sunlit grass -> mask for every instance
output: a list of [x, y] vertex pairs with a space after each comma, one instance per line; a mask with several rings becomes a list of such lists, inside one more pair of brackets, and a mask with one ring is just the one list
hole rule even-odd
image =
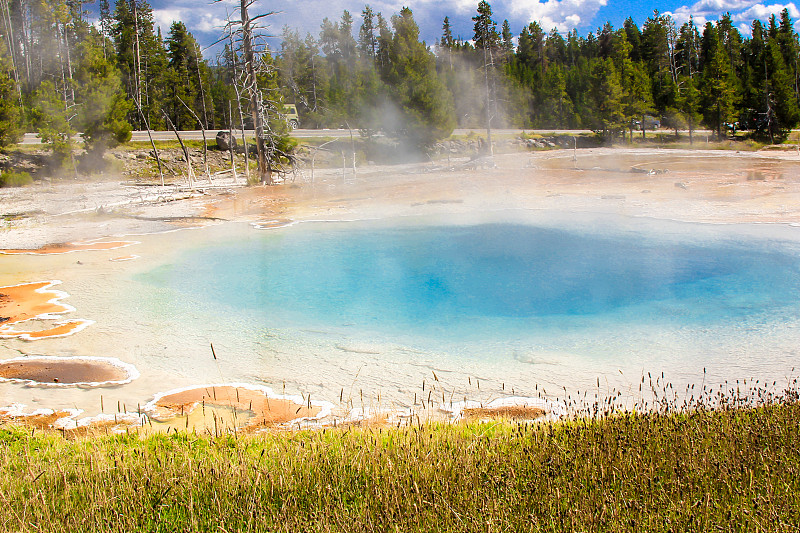
[[2, 171], [0, 174], [0, 188], [5, 187], [19, 187], [30, 184], [34, 181], [28, 172], [20, 171]]
[[99, 436], [68, 441], [62, 435], [19, 428], [0, 429], [0, 526], [1, 530], [144, 531], [708, 531], [797, 531], [800, 526], [800, 408], [795, 391], [775, 395], [762, 388], [721, 394], [708, 390], [682, 402], [669, 399], [669, 387], [662, 384], [663, 394], [645, 412], [617, 411], [618, 396], [587, 405], [584, 414], [560, 422], [534, 423], [515, 422], [419, 424], [399, 428], [371, 427], [248, 435], [200, 436], [193, 434]]
[[[152, 150], [152, 145], [149, 140], [144, 141], [130, 141], [119, 146], [117, 150], [129, 151]], [[181, 149], [181, 146], [177, 138], [173, 140], [157, 140], [153, 142], [158, 150], [176, 149]], [[202, 139], [196, 140], [183, 139], [183, 144], [189, 149], [202, 150], [204, 145]], [[207, 132], [207, 139], [206, 143], [209, 149], [217, 149], [216, 144], [215, 133]]]

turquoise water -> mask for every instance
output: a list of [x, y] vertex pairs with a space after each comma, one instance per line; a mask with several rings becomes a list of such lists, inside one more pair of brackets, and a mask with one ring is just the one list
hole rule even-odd
[[[376, 221], [312, 222], [264, 231], [241, 225], [222, 225], [192, 232], [153, 237], [154, 250], [167, 248], [160, 264], [156, 256], [129, 277], [117, 307], [129, 318], [119, 318], [145, 379], [152, 374], [151, 389], [161, 391], [180, 385], [226, 381], [258, 383], [335, 402], [346, 395], [397, 400], [407, 406], [434, 371], [448, 392], [475, 398], [476, 376], [490, 398], [512, 391], [535, 396], [543, 390], [583, 391], [600, 383], [636, 394], [642, 374], [664, 372], [675, 386], [756, 378], [785, 382], [800, 358], [800, 245], [794, 228], [684, 224], [619, 217], [596, 218], [506, 212], [494, 214], [428, 217]], [[214, 344], [218, 360], [210, 358], [209, 342]]]
[[212, 243], [183, 252], [175, 264], [165, 265], [141, 275], [139, 279], [211, 305], [216, 303], [239, 310], [274, 327], [319, 328], [344, 326], [390, 336], [485, 338], [495, 335], [529, 337], [538, 331], [602, 326], [605, 321], [612, 323], [704, 327], [797, 316], [800, 293], [800, 256], [782, 245], [753, 240], [696, 242], [632, 233], [586, 233], [518, 223], [496, 223], [469, 225], [392, 225], [349, 222], [304, 224], [275, 230], [246, 232], [241, 238]]

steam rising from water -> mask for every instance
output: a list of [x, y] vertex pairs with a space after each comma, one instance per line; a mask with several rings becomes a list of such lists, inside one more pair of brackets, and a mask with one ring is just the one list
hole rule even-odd
[[[184, 317], [165, 324], [165, 330], [178, 329], [199, 354], [206, 350], [201, 339], [210, 338], [225, 356], [224, 374], [238, 380], [288, 381], [327, 400], [350, 388], [389, 401], [407, 401], [425, 374], [434, 371], [447, 386], [462, 387], [471, 376], [529, 394], [563, 385], [583, 389], [601, 375], [623, 384], [654, 368], [665, 371], [677, 383], [697, 382], [707, 367], [715, 379], [782, 374], [796, 354], [797, 298], [800, 294], [800, 252], [796, 242], [762, 240], [733, 228], [658, 223], [627, 219], [543, 220], [532, 225], [525, 215], [483, 214], [484, 221], [428, 219], [306, 224], [244, 234], [226, 226], [210, 229], [202, 246], [187, 249], [167, 264], [143, 272], [135, 278], [140, 309], [152, 309], [147, 315]], [[166, 368], [168, 362], [152, 358], [152, 364]], [[193, 358], [183, 363], [204, 367]]]
[[[554, 160], [555, 171], [513, 168], [499, 178], [491, 173], [408, 177], [389, 195], [366, 172], [342, 185], [340, 177], [307, 191], [320, 217], [376, 217], [383, 222], [302, 223], [258, 231], [247, 224], [229, 224], [197, 231], [142, 237], [137, 261], [110, 263], [121, 251], [96, 251], [76, 256], [7, 256], [17, 270], [39, 279], [62, 278], [72, 306], [97, 323], [69, 338], [2, 342], [3, 358], [34, 352], [82, 355], [113, 355], [138, 367], [143, 376], [117, 390], [33, 389], [0, 383], [4, 406], [20, 400], [30, 407], [81, 408], [97, 413], [104, 399], [106, 412], [134, 413], [158, 392], [205, 383], [261, 383], [275, 390], [368, 410], [378, 397], [385, 407], [409, 407], [424, 386], [427, 395], [434, 372], [449, 401], [512, 395], [553, 397], [557, 391], [594, 388], [600, 375], [602, 386], [634, 390], [643, 372], [664, 372], [675, 385], [751, 377], [782, 381], [798, 358], [797, 276], [799, 251], [796, 228], [686, 224], [572, 212], [601, 210], [690, 219], [730, 220], [740, 212], [756, 213], [750, 220], [768, 220], [772, 212], [755, 210], [748, 199], [755, 189], [750, 182], [732, 192], [727, 183], [743, 171], [740, 161], [714, 159], [715, 179], [726, 184], [704, 196], [696, 191], [709, 182], [692, 159], [669, 165], [672, 173], [655, 178], [626, 172], [630, 165], [615, 156], [591, 157], [591, 161]], [[489, 212], [497, 205], [532, 207], [543, 211]], [[538, 287], [538, 298], [523, 290], [501, 291], [508, 280], [523, 288]], [[598, 165], [623, 169], [600, 174], [580, 169]], [[386, 218], [409, 212], [433, 214], [428, 218]], [[303, 220], [303, 211], [269, 215]], [[650, 159], [638, 157], [641, 168], [659, 168]], [[398, 191], [414, 191], [413, 199], [403, 195], [381, 202]], [[523, 238], [530, 227], [539, 232], [536, 240]], [[499, 227], [516, 227], [503, 239]], [[503, 253], [502, 240], [511, 241], [511, 252]], [[596, 283], [618, 277], [616, 286]], [[441, 261], [430, 259], [434, 251], [445, 255]], [[213, 341], [217, 360], [208, 349]]]

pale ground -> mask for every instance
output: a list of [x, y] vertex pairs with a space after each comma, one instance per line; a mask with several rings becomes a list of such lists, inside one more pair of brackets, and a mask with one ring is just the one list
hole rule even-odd
[[[158, 232], [234, 220], [276, 224], [298, 220], [339, 220], [519, 209], [549, 213], [592, 213], [718, 224], [741, 223], [769, 224], [793, 230], [800, 225], [800, 155], [794, 151], [768, 151], [754, 152], [639, 149], [585, 149], [497, 155], [494, 168], [470, 163], [465, 159], [388, 167], [367, 165], [357, 168], [316, 170], [313, 180], [309, 170], [280, 186], [246, 188], [228, 181], [200, 182], [193, 191], [187, 187], [134, 187], [115, 180], [93, 181], [62, 180], [15, 189], [0, 189], [0, 249], [30, 248], [104, 237]], [[0, 277], [6, 285], [24, 281], [12, 268], [14, 259], [0, 257]]]
[[515, 208], [610, 213], [697, 222], [800, 223], [800, 156], [794, 151], [735, 152], [721, 151], [589, 149], [577, 151], [577, 161], [570, 150], [500, 155], [495, 158], [496, 168], [471, 168], [465, 159], [451, 161], [451, 171], [444, 162], [387, 167], [365, 166], [342, 173], [341, 169], [316, 170], [313, 183], [308, 169], [293, 181], [274, 187], [244, 188], [228, 180], [200, 181], [195, 191], [185, 187], [139, 187], [112, 180], [98, 181], [63, 180], [21, 188], [0, 188], [0, 248], [36, 248], [44, 245], [116, 235], [142, 234], [224, 220], [363, 218], [445, 211]]
[[394, 168], [361, 168], [356, 179], [351, 172], [344, 177], [331, 175], [322, 187], [305, 187], [289, 196], [285, 214], [290, 218], [336, 218], [401, 215], [421, 211], [468, 211], [484, 209], [532, 209], [612, 213], [686, 221], [716, 223], [751, 222], [800, 223], [800, 157], [796, 152], [757, 152], [656, 150], [591, 149], [577, 151], [575, 161], [570, 150], [496, 156], [496, 168], [463, 169], [463, 164], [456, 164], [457, 171], [448, 171], [441, 165], [413, 166]]

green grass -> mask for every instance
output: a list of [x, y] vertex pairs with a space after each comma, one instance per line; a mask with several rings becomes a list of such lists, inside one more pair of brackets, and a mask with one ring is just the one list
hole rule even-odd
[[21, 187], [33, 183], [33, 180], [31, 176], [28, 172], [20, 171], [4, 171], [0, 173], [0, 187]]
[[[152, 145], [148, 139], [147, 141], [130, 141], [119, 146], [117, 149], [128, 151], [152, 150]], [[181, 145], [177, 139], [172, 140], [157, 140], [153, 142], [158, 150], [175, 149], [180, 149]], [[187, 149], [194, 150], [203, 150], [203, 140], [192, 140], [184, 139], [183, 142]], [[207, 148], [216, 150], [216, 141], [215, 136], [207, 132]]]
[[800, 409], [795, 396], [758, 407], [725, 406], [715, 410], [699, 408], [683, 412], [625, 413], [553, 423], [517, 423], [425, 424], [403, 428], [358, 428], [217, 437], [177, 434], [142, 437], [131, 435], [65, 440], [61, 435], [16, 428], [0, 429], [0, 529], [4, 531], [678, 531], [797, 531], [800, 526]]

